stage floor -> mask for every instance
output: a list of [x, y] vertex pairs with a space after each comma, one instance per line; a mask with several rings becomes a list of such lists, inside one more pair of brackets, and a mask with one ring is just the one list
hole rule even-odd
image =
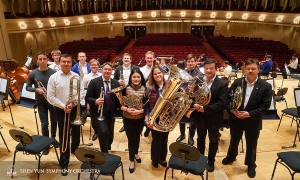
[[[257, 154], [257, 174], [255, 179], [262, 180], [270, 179], [274, 165], [278, 152], [295, 150], [299, 151], [300, 142], [296, 140], [297, 146], [295, 149], [284, 149], [280, 148], [285, 145], [292, 145], [294, 139], [296, 128], [295, 122], [291, 128], [291, 118], [283, 118], [279, 131], [276, 131], [279, 120], [263, 120], [263, 126], [258, 143]], [[0, 108], [0, 123], [3, 128], [1, 131], [11, 152], [8, 152], [2, 140], [0, 140], [0, 151], [1, 179], [12, 179], [6, 176], [6, 168], [12, 165], [13, 155], [14, 150], [17, 143], [11, 138], [8, 131], [12, 128], [23, 126], [25, 131], [33, 135], [38, 133], [37, 132], [34, 114], [34, 109], [24, 107], [17, 105], [11, 105], [15, 126], [12, 125], [9, 109], [7, 106], [4, 112]], [[142, 160], [142, 164], [136, 164], [135, 172], [131, 174], [128, 171], [129, 163], [127, 150], [127, 138], [124, 132], [118, 133], [122, 125], [121, 120], [117, 120], [115, 124], [115, 136], [111, 153], [121, 156], [124, 167], [125, 179], [132, 179], [136, 180], [143, 179], [163, 179], [165, 168], [161, 167], [157, 168], [153, 168], [151, 164], [150, 153], [150, 146], [151, 138], [141, 137], [140, 154]], [[233, 180], [248, 179], [247, 174], [247, 166], [244, 165], [244, 159], [245, 153], [241, 153], [242, 149], [241, 143], [239, 149], [239, 154], [236, 161], [231, 165], [224, 166], [221, 162], [226, 155], [230, 138], [229, 129], [224, 128], [219, 144], [219, 151], [216, 156], [215, 169], [214, 173], [209, 173], [209, 179], [222, 180], [228, 179]], [[67, 177], [63, 177], [60, 173], [46, 173], [46, 169], [60, 169], [56, 157], [53, 147], [48, 155], [44, 155], [41, 160], [44, 171], [40, 176], [40, 180], [53, 179], [77, 179], [77, 173], [74, 171], [79, 168], [81, 163], [77, 160], [75, 156], [71, 154], [71, 161], [68, 169], [75, 169]], [[37, 174], [29, 171], [37, 168], [37, 162], [34, 156], [27, 156], [18, 151], [16, 159], [16, 163], [17, 175], [14, 179], [37, 179]], [[284, 81], [283, 86], [289, 88], [286, 98], [288, 102], [288, 107], [295, 107], [293, 88], [298, 86], [298, 80], [291, 80], [289, 79]], [[278, 165], [275, 175], [275, 180], [290, 179], [289, 172], [282, 165]], [[174, 171], [174, 179], [182, 180], [195, 179], [199, 179], [199, 177], [189, 174], [188, 175], [182, 174], [178, 171]], [[85, 143], [93, 142], [89, 138], [89, 134], [90, 120], [88, 119], [87, 123], [83, 126], [84, 140]], [[169, 134], [169, 144], [175, 141], [179, 134], [179, 127], [177, 127]], [[281, 116], [281, 110], [285, 108], [285, 102], [275, 104], [279, 116]], [[275, 89], [281, 86], [282, 79], [275, 79]], [[121, 179], [121, 169], [116, 170], [116, 180]], [[99, 144], [97, 139], [90, 147], [99, 149]], [[169, 170], [167, 175], [167, 179], [171, 179], [171, 171]], [[81, 179], [86, 179], [88, 174], [82, 174]], [[300, 179], [300, 175], [296, 174], [294, 179]], [[99, 179], [111, 179], [111, 177], [102, 177]], [[39, 130], [41, 131], [39, 122]], [[186, 138], [183, 142], [187, 142]], [[170, 153], [167, 158], [169, 160]], [[196, 141], [196, 137], [193, 139]]]

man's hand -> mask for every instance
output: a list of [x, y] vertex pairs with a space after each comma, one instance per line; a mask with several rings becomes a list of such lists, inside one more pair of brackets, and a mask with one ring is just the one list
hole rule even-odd
[[193, 106], [195, 110], [197, 110], [199, 112], [204, 112], [204, 107], [198, 104], [194, 104]]
[[244, 119], [250, 117], [249, 113], [246, 111], [239, 111], [236, 109], [232, 109], [230, 110], [237, 118], [242, 119]]
[[42, 89], [44, 88], [36, 88], [36, 92], [41, 95], [46, 94], [46, 92]]
[[104, 98], [98, 98], [97, 100], [96, 98], [95, 104], [100, 105], [102, 105], [104, 102]]

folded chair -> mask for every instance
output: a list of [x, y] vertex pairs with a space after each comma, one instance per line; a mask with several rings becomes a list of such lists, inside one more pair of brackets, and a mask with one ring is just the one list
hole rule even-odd
[[188, 144], [180, 142], [173, 142], [169, 147], [169, 149], [172, 155], [171, 156], [168, 163], [168, 166], [165, 171], [164, 180], [166, 180], [166, 175], [169, 168], [173, 169], [172, 170], [172, 179], [173, 177], [173, 173], [174, 169], [177, 170], [181, 170], [181, 174], [182, 172], [186, 174], [190, 173], [196, 175], [200, 175], [202, 179], [203, 180], [204, 180], [204, 172], [206, 169], [206, 179], [208, 179], [207, 162], [207, 157], [201, 154], [197, 148]]
[[[11, 174], [11, 178], [13, 178], [15, 164], [16, 154], [17, 152], [21, 151], [26, 155], [35, 155], [36, 159], [37, 161], [38, 159], [38, 178], [39, 180], [40, 164], [40, 160], [41, 158], [49, 147], [54, 144], [54, 140], [55, 139], [44, 136], [36, 135], [31, 136], [27, 133], [21, 130], [14, 129], [10, 129], [9, 132], [11, 136], [15, 141], [19, 142], [16, 147], [14, 152], [13, 163]], [[54, 148], [55, 150], [58, 161], [59, 163], [59, 159], [56, 148]]]

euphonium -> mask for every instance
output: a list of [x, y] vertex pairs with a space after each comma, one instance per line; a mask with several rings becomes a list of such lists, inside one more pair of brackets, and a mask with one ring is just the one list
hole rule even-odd
[[[98, 109], [99, 117], [97, 118], [99, 121], [103, 121], [104, 120], [103, 115], [103, 103], [102, 105], [98, 105]], [[102, 88], [101, 86], [101, 90], [100, 93], [99, 98], [104, 98], [103, 86]]]
[[189, 108], [192, 102], [189, 98], [187, 94], [183, 92], [178, 92], [178, 90], [182, 85], [188, 81], [192, 80], [191, 76], [183, 70], [180, 69], [175, 66], [169, 66], [170, 71], [170, 75], [168, 80], [162, 93], [160, 93], [160, 96], [150, 114], [149, 117], [150, 124], [153, 124], [153, 129], [162, 132], [167, 132], [172, 131], [181, 119], [185, 113]]
[[[75, 75], [70, 79], [69, 94], [68, 102], [67, 102], [66, 106], [71, 103], [73, 103], [73, 96], [78, 96], [77, 103], [77, 111], [75, 120], [70, 122], [70, 113], [66, 119], [67, 113], [65, 113], [64, 122], [64, 124], [63, 137], [61, 145], [62, 151], [63, 153], [67, 150], [69, 137], [69, 133], [70, 123], [74, 125], [82, 125], [82, 122], [80, 116], [80, 78]], [[73, 94], [74, 86], [74, 79], [77, 83], [76, 85], [77, 87], [77, 91], [75, 95]]]
[[[191, 92], [189, 92], [191, 97], [195, 99], [195, 103], [200, 105], [203, 106], [207, 105], [210, 101], [211, 97], [211, 93], [209, 87], [201, 79], [201, 82], [195, 86], [196, 90], [197, 91]], [[190, 118], [192, 112], [196, 109], [192, 108], [188, 110], [185, 115], [186, 117]], [[193, 84], [195, 84], [194, 82]]]
[[[34, 79], [37, 84], [38, 88], [42, 88], [42, 89], [46, 94], [47, 91], [43, 84], [41, 83], [43, 82], [38, 81], [35, 77]], [[47, 101], [47, 95], [45, 94], [43, 94], [44, 97]]]
[[232, 91], [231, 94], [231, 99], [229, 104], [229, 108], [232, 109], [237, 109], [242, 105], [243, 95], [243, 88], [242, 90], [243, 84], [243, 79], [242, 82], [242, 86], [240, 86], [236, 87], [234, 94]]

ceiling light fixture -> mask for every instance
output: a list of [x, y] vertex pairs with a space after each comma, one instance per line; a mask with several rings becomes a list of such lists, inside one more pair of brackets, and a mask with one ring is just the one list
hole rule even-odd
[[196, 12], [195, 15], [196, 18], [199, 18], [201, 16], [201, 12]]
[[27, 24], [23, 21], [22, 21], [18, 23], [19, 28], [22, 29], [27, 29]]
[[39, 20], [36, 21], [38, 27], [41, 28], [43, 27], [43, 23]]
[[94, 22], [98, 22], [100, 20], [98, 16], [93, 16], [93, 18]]
[[82, 24], [85, 22], [84, 18], [80, 17], [79, 19], [78, 17], [78, 21], [81, 25]]
[[111, 14], [108, 15], [108, 20], [113, 20], [114, 18], [115, 17]]
[[214, 12], [213, 11], [210, 15], [211, 18], [215, 18], [216, 17], [216, 13]]
[[156, 17], [157, 15], [158, 14], [154, 11], [155, 12], [151, 12], [151, 17]]
[[64, 24], [68, 26], [69, 24], [70, 26], [70, 21], [67, 19], [62, 20], [64, 21]]
[[51, 26], [51, 27], [55, 27], [56, 26], [56, 22], [53, 20], [49, 20], [49, 22]]
[[169, 11], [166, 12], [166, 17], [170, 17], [171, 16], [171, 12]]
[[276, 22], [282, 22], [284, 16], [283, 15], [279, 15], [276, 19]]
[[266, 17], [266, 16], [267, 15], [263, 14], [259, 16], [258, 19], [260, 21], [264, 21]]
[[300, 22], [300, 16], [298, 16], [293, 20], [294, 24], [299, 24]]
[[124, 13], [123, 12], [122, 17], [123, 19], [127, 19], [128, 18], [128, 14]]
[[138, 13], [136, 14], [137, 18], [142, 18], [142, 13]]
[[242, 19], [246, 20], [247, 18], [248, 20], [249, 14], [248, 13], [244, 13], [242, 16]]
[[186, 12], [185, 11], [181, 11], [180, 15], [181, 17], [185, 17], [186, 16]]
[[226, 16], [227, 19], [231, 19], [232, 15], [232, 13], [227, 13]]

